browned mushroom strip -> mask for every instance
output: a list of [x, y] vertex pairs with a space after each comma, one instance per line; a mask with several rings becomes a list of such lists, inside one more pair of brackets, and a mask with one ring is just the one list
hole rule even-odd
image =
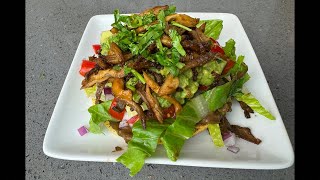
[[154, 13], [156, 15], [158, 15], [161, 10], [166, 10], [170, 7], [167, 5], [163, 5], [165, 6], [156, 6], [152, 8], [147, 9], [143, 11], [138, 15], [142, 16], [147, 14]]
[[110, 64], [108, 64], [101, 58], [96, 58], [92, 61], [95, 62], [96, 62], [98, 66], [102, 69], [106, 69], [110, 68]]
[[133, 59], [135, 60], [128, 62], [127, 66], [136, 70], [139, 72], [141, 71], [139, 70], [145, 69], [149, 69], [151, 67], [156, 67], [157, 65], [156, 63], [148, 60], [141, 56], [139, 56], [136, 58]]
[[124, 80], [121, 78], [114, 78], [114, 79], [112, 83], [112, 92], [115, 97], [123, 99], [132, 100], [132, 92], [129, 90], [124, 90]]
[[147, 27], [151, 26], [160, 22], [157, 20], [155, 21], [154, 21], [147, 25], [143, 26], [141, 26], [135, 29], [135, 32], [138, 34], [143, 33], [147, 31]]
[[172, 42], [171, 38], [167, 35], [163, 35], [161, 38], [161, 43], [165, 46], [171, 48], [172, 46]]
[[88, 79], [84, 79], [82, 82], [82, 86], [81, 89], [88, 88], [88, 87], [92, 87], [94, 84], [105, 81], [106, 80], [111, 77], [122, 78], [125, 76], [124, 71], [122, 68], [120, 71], [117, 71], [113, 69], [108, 69], [106, 70], [101, 70], [97, 72], [99, 73], [90, 76]]
[[193, 18], [185, 14], [174, 14], [166, 16], [165, 20], [168, 22], [173, 21], [175, 21], [180, 24], [188, 27], [195, 27], [199, 22], [199, 18]]
[[118, 33], [118, 29], [114, 27], [110, 30], [112, 34], [114, 34]]
[[158, 93], [160, 89], [160, 87], [149, 75], [145, 72], [143, 72], [143, 75], [146, 81], [146, 83], [154, 92]]
[[153, 96], [152, 95], [151, 93], [148, 85], [146, 85], [146, 96], [147, 100], [149, 103], [151, 107], [151, 109], [155, 116], [157, 120], [161, 123], [163, 123], [163, 112], [159, 103], [157, 99]]
[[131, 59], [134, 55], [131, 53], [127, 53], [123, 55], [125, 61], [127, 61]]
[[205, 31], [206, 23], [204, 23], [198, 28], [203, 34]]
[[179, 85], [179, 81], [178, 77], [173, 77], [170, 73], [166, 78], [164, 83], [163, 84], [160, 88], [158, 94], [160, 96], [172, 94], [177, 88]]
[[119, 98], [120, 101], [124, 101], [126, 104], [127, 105], [134, 109], [137, 112], [142, 124], [142, 125], [145, 130], [146, 126], [146, 118], [142, 109], [141, 106], [134, 102], [130, 100], [124, 99]]
[[165, 30], [164, 30], [167, 35], [171, 34], [170, 33], [169, 31], [171, 30], [169, 29], [176, 30], [179, 35], [182, 35], [186, 30], [176, 26], [166, 23], [166, 25]]
[[207, 42], [211, 40], [198, 28], [196, 28], [196, 29], [189, 32], [189, 33], [193, 38], [199, 42]]
[[216, 58], [216, 53], [211, 52], [207, 52], [203, 54], [202, 54], [197, 58], [196, 58], [192, 61], [187, 62], [186, 65], [180, 70], [184, 71], [188, 69], [190, 69], [196, 67], [201, 66]]
[[231, 126], [226, 117], [225, 116], [220, 120], [219, 127], [220, 125], [221, 134], [229, 133], [230, 130], [231, 132]]
[[143, 101], [143, 103], [144, 101], [150, 111], [151, 109], [151, 108], [150, 104], [147, 99], [146, 93], [143, 91], [137, 89], [137, 92], [140, 96]]
[[93, 74], [97, 74], [98, 72], [101, 68], [97, 65], [95, 65], [95, 67], [90, 70], [90, 71], [86, 73], [84, 77], [86, 78], [84, 79], [89, 79], [91, 75], [92, 77]]
[[100, 83], [97, 83], [97, 88], [95, 96], [96, 96], [95, 103], [95, 104], [99, 104], [100, 102], [101, 95], [105, 85], [107, 82], [108, 81], [104, 81]]
[[213, 111], [215, 112], [211, 112], [206, 115], [199, 123], [202, 124], [216, 124], [220, 123], [220, 121], [222, 118], [223, 117], [219, 111]]
[[189, 54], [186, 54], [186, 56], [181, 56], [180, 59], [181, 62], [185, 62], [192, 61], [197, 58], [199, 58], [200, 55], [198, 53], [194, 52], [193, 52]]
[[243, 139], [253, 143], [256, 144], [260, 144], [261, 142], [261, 140], [257, 138], [255, 138], [253, 134], [252, 134], [250, 129], [246, 127], [242, 127], [237, 125], [231, 125], [231, 131], [237, 136]]
[[250, 113], [254, 113], [254, 110], [253, 112], [252, 108], [242, 101], [238, 101], [241, 107], [244, 111], [244, 114], [246, 118], [250, 118], [250, 116], [251, 118]]
[[105, 56], [106, 61], [111, 64], [118, 64], [124, 62], [124, 57], [123, 57], [121, 49], [118, 47], [116, 43], [112, 42], [110, 45], [110, 50], [109, 48], [108, 54], [109, 55]]

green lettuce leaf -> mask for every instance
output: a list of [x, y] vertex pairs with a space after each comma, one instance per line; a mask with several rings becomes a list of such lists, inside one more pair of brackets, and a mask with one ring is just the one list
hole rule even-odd
[[107, 121], [111, 121], [118, 122], [118, 120], [114, 119], [108, 112], [112, 102], [113, 101], [109, 100], [102, 103], [91, 106], [88, 110], [91, 115], [91, 119], [95, 124], [99, 124], [99, 123]]
[[225, 84], [214, 88], [194, 98], [190, 101], [186, 103], [181, 112], [178, 114], [174, 123], [168, 127], [161, 139], [166, 150], [167, 155], [172, 161], [176, 161], [182, 148], [186, 140], [190, 138], [193, 134], [195, 130], [195, 126], [208, 112], [216, 110], [221, 107], [226, 103], [228, 99], [231, 86], [231, 81]]
[[219, 124], [209, 124], [208, 127], [209, 132], [211, 137], [214, 144], [219, 147], [223, 147], [224, 145], [224, 143], [223, 138], [222, 138], [220, 129]]
[[100, 126], [94, 122], [93, 123], [92, 117], [89, 122], [89, 129], [88, 127], [89, 132], [96, 134], [101, 134], [102, 132], [102, 130]]
[[157, 146], [158, 142], [160, 136], [167, 127], [172, 123], [172, 119], [166, 119], [163, 124], [161, 124], [154, 120], [148, 120], [146, 125], [147, 129], [143, 129], [143, 128], [140, 122], [135, 122], [132, 129], [133, 135], [132, 139], [129, 142], [127, 151], [117, 158], [117, 162], [121, 163], [129, 169], [130, 169], [130, 176], [133, 176], [139, 172], [143, 166], [146, 158], [150, 157], [155, 151]]
[[239, 101], [243, 101], [245, 103], [250, 107], [256, 112], [257, 112], [262, 115], [271, 120], [275, 120], [275, 117], [261, 105], [259, 101], [250, 93], [245, 94], [241, 93], [237, 93], [236, 95], [235, 93], [235, 98]]
[[247, 72], [243, 77], [238, 80], [234, 82], [230, 92], [231, 96], [232, 96], [237, 93], [241, 93], [242, 91], [242, 90], [244, 83], [246, 83], [250, 78], [249, 74]]
[[229, 39], [225, 44], [225, 48], [224, 46], [223, 49], [225, 53], [225, 55], [229, 57], [231, 59], [235, 61], [236, 60], [235, 47], [235, 41], [233, 39]]
[[223, 21], [218, 19], [213, 19], [215, 20], [201, 20], [197, 25], [197, 27], [199, 27], [204, 23], [206, 22], [206, 25], [204, 34], [216, 40], [219, 38], [221, 31], [223, 28]]
[[199, 95], [187, 103], [185, 105], [177, 116], [176, 119], [173, 124], [168, 127], [164, 134], [161, 138], [161, 140], [166, 150], [167, 155], [172, 161], [176, 161], [179, 155], [181, 149], [185, 142], [185, 140], [189, 139], [193, 134], [195, 130], [195, 126], [203, 117], [202, 113], [203, 111], [210, 112], [207, 110], [207, 104], [205, 100], [201, 95]]
[[203, 93], [204, 98], [207, 100], [209, 107], [210, 111], [214, 111], [221, 107], [226, 103], [229, 96], [232, 85], [232, 82], [228, 82], [220, 86], [218, 86], [210, 90]]

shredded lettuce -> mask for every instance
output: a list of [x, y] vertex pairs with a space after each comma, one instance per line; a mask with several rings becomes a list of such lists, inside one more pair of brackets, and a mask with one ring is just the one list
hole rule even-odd
[[219, 124], [209, 124], [208, 127], [209, 132], [212, 140], [214, 144], [218, 147], [223, 147], [224, 145], [223, 139], [221, 133], [220, 129]]
[[229, 39], [225, 44], [225, 48], [224, 46], [223, 49], [225, 53], [225, 55], [226, 55], [231, 59], [235, 61], [236, 60], [235, 47], [235, 41], [233, 39]]
[[271, 120], [275, 120], [275, 117], [261, 105], [259, 101], [250, 93], [245, 94], [241, 93], [237, 93], [236, 95], [235, 93], [235, 98], [239, 101], [243, 101], [245, 103], [250, 107], [256, 112], [257, 112], [262, 115]]
[[219, 38], [221, 31], [223, 27], [223, 21], [218, 19], [214, 19], [212, 20], [201, 20], [197, 25], [197, 27], [199, 27], [204, 23], [206, 23], [205, 31], [204, 34], [216, 40]]
[[132, 129], [133, 135], [132, 139], [129, 142], [127, 151], [117, 158], [117, 162], [121, 163], [129, 169], [130, 169], [130, 176], [133, 176], [139, 172], [143, 166], [146, 158], [150, 157], [155, 151], [157, 146], [158, 142], [160, 136], [167, 127], [172, 123], [172, 119], [166, 119], [163, 124], [159, 124], [156, 120], [148, 120], [146, 125], [147, 129], [143, 129], [143, 128], [140, 122], [135, 122]]
[[168, 127], [161, 139], [166, 150], [167, 155], [172, 161], [176, 161], [182, 148], [186, 140], [190, 138], [193, 134], [195, 130], [195, 125], [210, 111], [214, 111], [223, 106], [227, 101], [231, 87], [231, 81], [225, 84], [214, 88], [208, 91], [203, 94], [196, 97], [187, 102], [180, 113], [178, 114], [174, 123]]

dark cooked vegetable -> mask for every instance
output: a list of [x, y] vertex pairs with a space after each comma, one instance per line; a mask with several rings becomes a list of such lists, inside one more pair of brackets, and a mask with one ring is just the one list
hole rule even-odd
[[238, 101], [241, 107], [244, 111], [244, 114], [246, 118], [250, 118], [250, 113], [254, 113], [254, 112], [251, 108], [251, 107], [247, 105], [247, 104], [242, 101]]
[[251, 130], [247, 127], [243, 127], [236, 125], [231, 125], [231, 131], [237, 135], [235, 136], [237, 136], [243, 139], [253, 143], [256, 144], [260, 144], [261, 142], [261, 140], [255, 137], [254, 136], [251, 132]]

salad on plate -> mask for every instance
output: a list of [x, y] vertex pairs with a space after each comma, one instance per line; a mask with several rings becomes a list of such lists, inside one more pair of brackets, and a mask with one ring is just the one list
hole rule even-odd
[[264, 108], [254, 96], [242, 87], [250, 78], [248, 72], [248, 67], [244, 62], [244, 56], [235, 54], [235, 42], [232, 38], [220, 46], [218, 39], [223, 27], [223, 21], [218, 19], [211, 19], [205, 20], [191, 17], [185, 14], [176, 13], [176, 7], [166, 5], [153, 7], [137, 14], [121, 15], [117, 8], [114, 12], [114, 22], [111, 29], [101, 32], [100, 43], [93, 45], [95, 54], [82, 61], [79, 73], [84, 77], [81, 87], [89, 98], [93, 100], [93, 104], [88, 110], [91, 115], [88, 131], [97, 134], [102, 134], [103, 127], [123, 138], [128, 145], [127, 150], [116, 160], [130, 169], [130, 175], [133, 176], [140, 171], [144, 164], [145, 159], [151, 157], [160, 143], [164, 146], [168, 158], [173, 161], [177, 160], [185, 141], [203, 131], [208, 130], [214, 145], [218, 147], [226, 147], [229, 151], [236, 153], [240, 150], [236, 145], [236, 138], [240, 138], [258, 145], [263, 141], [253, 135], [250, 128], [229, 124], [226, 114], [231, 111], [232, 100], [237, 100], [244, 112], [244, 117], [249, 118], [252, 113], [256, 112], [271, 120], [275, 120], [274, 116]]

